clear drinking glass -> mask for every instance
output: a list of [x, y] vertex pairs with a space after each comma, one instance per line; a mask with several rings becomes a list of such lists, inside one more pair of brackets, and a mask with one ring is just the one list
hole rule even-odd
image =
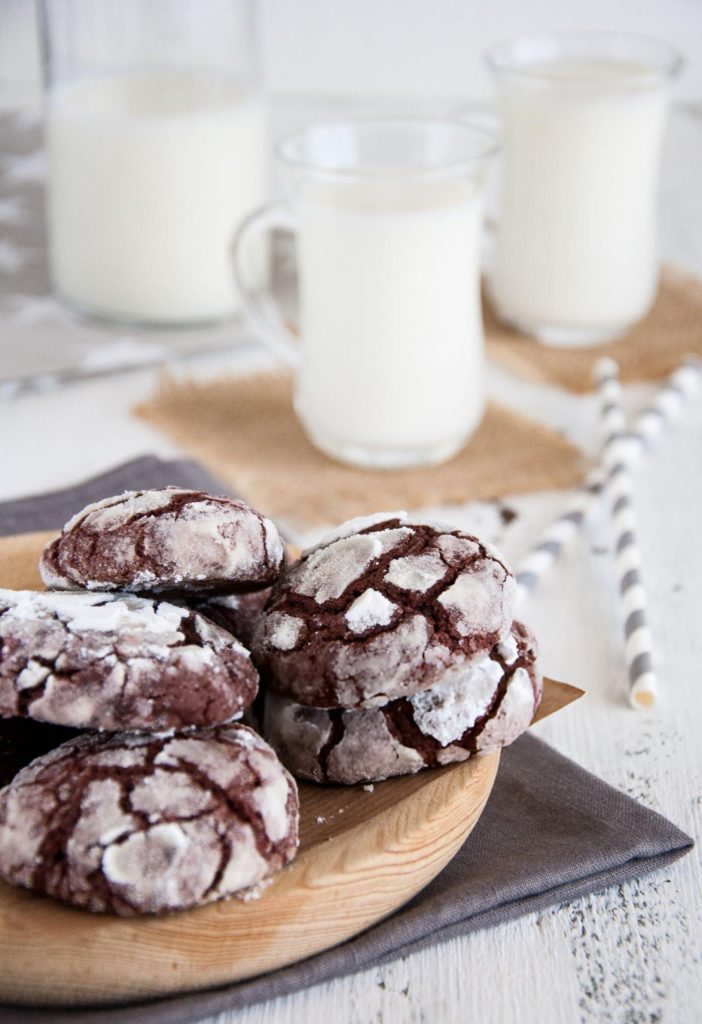
[[254, 30], [253, 0], [39, 0], [47, 105], [49, 259], [55, 291], [70, 305], [88, 312], [140, 323], [178, 324], [214, 321], [232, 316], [239, 305], [231, 275], [229, 249], [233, 234], [244, 216], [265, 199], [267, 180], [266, 112], [260, 92]]
[[[444, 461], [461, 448], [480, 420], [484, 408], [483, 335], [479, 297], [479, 251], [485, 177], [496, 149], [495, 136], [481, 127], [456, 121], [411, 118], [362, 120], [314, 125], [285, 139], [275, 150], [292, 203], [271, 205], [253, 215], [242, 228], [235, 249], [235, 270], [247, 309], [264, 340], [295, 369], [295, 409], [310, 439], [324, 452], [343, 461], [369, 467], [402, 467]], [[241, 258], [250, 242], [278, 226], [295, 231], [299, 285], [299, 340], [288, 330], [267, 295], [248, 284]]]
[[654, 300], [659, 272], [656, 226], [657, 188], [662, 138], [671, 80], [682, 64], [679, 54], [668, 44], [633, 35], [587, 32], [525, 37], [494, 46], [486, 58], [497, 79], [504, 134], [504, 165], [494, 263], [489, 273], [489, 292], [499, 315], [507, 322], [547, 343], [566, 346], [601, 342], [619, 334], [645, 315]]

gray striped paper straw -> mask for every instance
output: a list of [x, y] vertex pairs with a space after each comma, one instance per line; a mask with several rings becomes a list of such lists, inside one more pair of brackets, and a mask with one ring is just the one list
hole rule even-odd
[[[517, 597], [520, 604], [524, 601], [559, 557], [565, 545], [579, 532], [589, 512], [603, 490], [606, 480], [606, 473], [600, 464], [587, 475], [583, 485], [576, 490], [564, 511], [555, 518], [517, 566]], [[702, 362], [691, 357], [674, 371], [659, 388], [648, 405], [636, 415], [630, 427], [623, 437], [622, 459], [634, 466], [663, 429], [676, 418], [685, 402], [698, 390], [702, 374]]]
[[619, 581], [620, 599], [624, 623], [625, 652], [629, 678], [629, 701], [634, 708], [649, 708], [655, 703], [657, 687], [652, 661], [652, 641], [647, 619], [645, 590], [643, 585], [641, 555], [637, 537], [638, 525], [632, 494], [632, 483], [629, 466], [624, 453], [626, 449], [626, 420], [622, 405], [622, 393], [617, 362], [606, 357], [596, 364], [594, 371], [601, 403], [600, 413], [604, 439], [602, 462], [607, 475], [607, 488], [615, 536], [615, 562]]

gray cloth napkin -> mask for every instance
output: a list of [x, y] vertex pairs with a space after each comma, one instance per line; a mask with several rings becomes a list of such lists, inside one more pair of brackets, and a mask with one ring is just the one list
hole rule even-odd
[[[58, 1010], [0, 1006], [2, 1024], [186, 1024], [226, 1010], [241, 1008], [396, 959], [452, 937], [462, 935], [617, 884], [671, 864], [691, 848], [692, 840], [666, 819], [615, 790], [535, 738], [526, 734], [504, 752], [493, 792], [475, 830], [452, 861], [426, 889], [388, 919], [346, 943], [290, 967], [232, 986], [124, 1007]], [[69, 490], [0, 505], [0, 535], [58, 527], [85, 503], [131, 488], [175, 484], [222, 493], [227, 489], [194, 462], [164, 462], [147, 456]]]
[[130, 490], [165, 487], [171, 485], [223, 494], [227, 493], [228, 488], [197, 463], [189, 460], [164, 461], [154, 456], [145, 456], [120, 466], [106, 473], [89, 479], [71, 488], [15, 500], [0, 504], [0, 537], [28, 532], [60, 529], [69, 518], [87, 504]]

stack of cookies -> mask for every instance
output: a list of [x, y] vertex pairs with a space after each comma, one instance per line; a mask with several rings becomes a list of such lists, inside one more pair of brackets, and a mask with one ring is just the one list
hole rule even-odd
[[[507, 745], [529, 726], [542, 694], [534, 638], [514, 617], [515, 580], [498, 552], [454, 527], [393, 513], [348, 522], [285, 570], [285, 550], [273, 523], [242, 501], [174, 488], [132, 492], [86, 507], [45, 550], [39, 567], [48, 592], [0, 591], [0, 770], [8, 784], [0, 792], [0, 877], [90, 910], [130, 915], [184, 909], [252, 888], [292, 859], [298, 844], [298, 795], [292, 776], [325, 783], [367, 783], [457, 761]], [[260, 676], [265, 685], [261, 728], [270, 745], [250, 728], [236, 722], [256, 698]]]
[[298, 801], [295, 783], [269, 746], [253, 730], [234, 722], [257, 696], [258, 674], [240, 637], [248, 639], [269, 588], [284, 567], [284, 547], [273, 523], [243, 502], [175, 488], [128, 493], [90, 506], [74, 517], [44, 552], [40, 569], [49, 592], [0, 591], [0, 750], [9, 761], [3, 768], [14, 777], [0, 793], [0, 877], [88, 909], [128, 915], [185, 909], [256, 886], [294, 857], [298, 840]]
[[542, 681], [537, 670], [535, 639], [523, 624], [514, 621], [515, 580], [497, 551], [451, 525], [409, 518], [404, 512], [351, 521], [304, 554], [275, 583], [253, 635], [252, 652], [266, 690], [263, 732], [289, 769], [300, 778], [341, 784], [368, 783], [489, 752], [510, 743], [529, 726], [541, 697]]

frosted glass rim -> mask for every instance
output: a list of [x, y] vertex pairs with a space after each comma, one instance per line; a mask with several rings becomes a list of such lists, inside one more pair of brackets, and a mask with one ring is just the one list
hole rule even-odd
[[[278, 160], [290, 170], [343, 180], [378, 177], [423, 179], [457, 175], [476, 170], [489, 162], [500, 150], [500, 136], [493, 126], [477, 119], [421, 116], [374, 116], [316, 122], [293, 132], [282, 138], [273, 148]], [[453, 136], [456, 152], [444, 158], [437, 157], [415, 162], [391, 162], [385, 161], [362, 163], [350, 158], [321, 160], [311, 155], [310, 146], [315, 136], [319, 142], [325, 135], [333, 149], [334, 136], [362, 136], [373, 132], [386, 134], [415, 133], [418, 143], [423, 133], [426, 139], [430, 134], [443, 132], [444, 137]]]
[[490, 46], [484, 55], [488, 68], [498, 76], [508, 75], [546, 81], [541, 62], [553, 59], [575, 57], [608, 60], [627, 60], [642, 64], [641, 75], [631, 75], [630, 82], [650, 83], [651, 79], [669, 79], [675, 77], [684, 66], [684, 57], [678, 49], [666, 41], [642, 34], [604, 31], [564, 31], [523, 34], [499, 41]]

